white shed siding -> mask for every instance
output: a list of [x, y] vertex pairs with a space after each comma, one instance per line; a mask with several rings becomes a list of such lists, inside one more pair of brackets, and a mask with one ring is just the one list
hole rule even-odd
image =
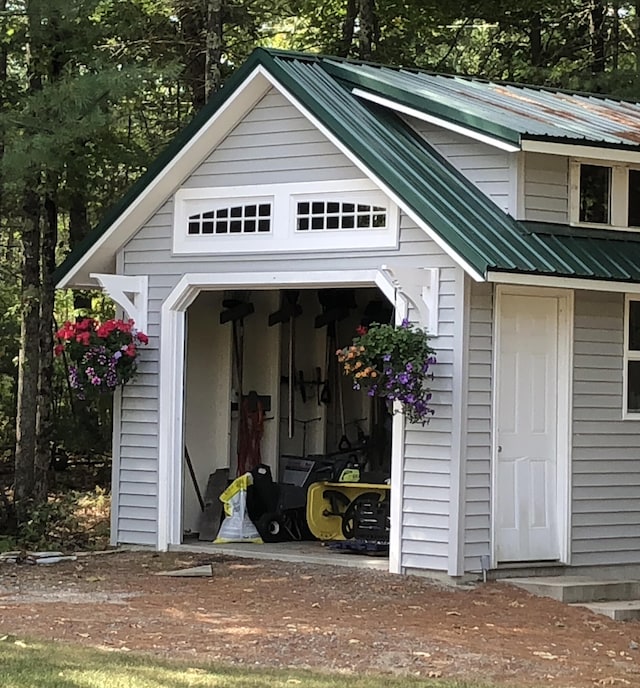
[[640, 441], [640, 421], [622, 419], [623, 317], [624, 297], [620, 294], [578, 291], [576, 295], [575, 304], [573, 423], [572, 565], [640, 564]]
[[444, 157], [507, 213], [512, 209], [513, 196], [515, 188], [515, 154], [511, 154], [443, 128], [414, 118], [406, 118], [409, 124]]
[[524, 163], [524, 220], [557, 223], [567, 223], [569, 219], [569, 168], [568, 157], [534, 153], [526, 153]]
[[[265, 175], [269, 183], [301, 182], [363, 177], [362, 173], [278, 92], [272, 89], [238, 125], [184, 184], [184, 188], [224, 186], [242, 186], [256, 183], [258, 176]], [[260, 183], [267, 183], [263, 177]]]
[[478, 571], [480, 567], [480, 556], [490, 554], [491, 475], [492, 425], [492, 370], [493, 348], [493, 284], [472, 283], [470, 293], [469, 347], [468, 356], [468, 384], [466, 404], [467, 423], [464, 536], [464, 571]]
[[[455, 264], [407, 216], [401, 215], [399, 248], [390, 250], [324, 251], [289, 256], [268, 254], [172, 256], [173, 201], [169, 199], [124, 248], [124, 274], [149, 274], [149, 347], [143, 351], [142, 373], [135, 383], [127, 387], [122, 412], [120, 484], [113, 487], [120, 491], [117, 541], [144, 545], [155, 542], [157, 510], [158, 345], [161, 305], [185, 272], [271, 272], [372, 269], [388, 263], [401, 270], [403, 265], [440, 268], [439, 336], [432, 341], [439, 354], [434, 391], [435, 418], [426, 428], [409, 426], [406, 435], [403, 554], [401, 564], [405, 568], [447, 569], [449, 477], [454, 306]], [[183, 185], [202, 187], [280, 183], [362, 177], [361, 173], [282, 97], [272, 90], [246, 117]]]

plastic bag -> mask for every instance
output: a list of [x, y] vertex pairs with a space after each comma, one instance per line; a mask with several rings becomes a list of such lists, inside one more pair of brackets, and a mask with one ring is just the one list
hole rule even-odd
[[248, 542], [262, 544], [263, 540], [248, 515], [246, 506], [248, 486], [253, 484], [253, 476], [248, 472], [233, 481], [220, 496], [220, 500], [224, 503], [225, 517], [214, 543], [219, 544], [235, 542]]

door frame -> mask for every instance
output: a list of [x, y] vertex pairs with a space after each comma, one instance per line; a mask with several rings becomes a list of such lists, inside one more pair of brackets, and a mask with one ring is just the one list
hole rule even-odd
[[[255, 273], [186, 273], [163, 303], [161, 308], [158, 445], [158, 516], [157, 549], [163, 551], [181, 543], [183, 463], [185, 342], [186, 310], [200, 292], [242, 288], [259, 290], [358, 287], [377, 287], [396, 309], [396, 319], [407, 316], [408, 307], [404, 296], [381, 269], [370, 270]], [[401, 573], [402, 513], [402, 473], [404, 449], [404, 415], [398, 413], [393, 415], [391, 473], [391, 483], [396, 488], [391, 491], [391, 523], [389, 572]]]
[[511, 285], [496, 285], [494, 307], [492, 369], [493, 373], [492, 392], [491, 505], [490, 532], [490, 566], [495, 569], [498, 565], [497, 552], [497, 525], [498, 503], [497, 487], [498, 447], [498, 396], [500, 368], [498, 358], [500, 347], [502, 300], [504, 296], [532, 296], [553, 297], [558, 299], [558, 373], [557, 378], [556, 489], [557, 493], [556, 508], [560, 557], [559, 563], [569, 565], [571, 554], [571, 474], [572, 428], [573, 351], [574, 289], [541, 288]]

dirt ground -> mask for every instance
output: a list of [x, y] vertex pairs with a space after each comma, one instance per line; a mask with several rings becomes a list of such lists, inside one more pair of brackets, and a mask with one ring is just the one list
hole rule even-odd
[[[417, 577], [399, 577], [377, 571], [183, 554], [118, 552], [81, 557], [77, 561], [47, 565], [0, 564], [0, 634], [65, 641], [118, 651], [142, 651], [160, 656], [245, 665], [309, 668], [350, 673], [371, 672], [490, 681], [502, 686], [560, 686], [570, 688], [601, 686], [640, 686], [640, 622], [621, 623], [547, 599], [537, 598], [503, 583], [490, 583], [463, 590], [439, 587]], [[213, 575], [201, 578], [156, 577], [155, 572], [211, 562]]]

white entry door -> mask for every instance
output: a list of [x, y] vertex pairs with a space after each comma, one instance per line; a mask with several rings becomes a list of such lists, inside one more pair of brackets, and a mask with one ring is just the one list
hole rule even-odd
[[499, 302], [499, 330], [497, 340], [497, 391], [495, 508], [496, 562], [560, 560], [558, 485], [558, 427], [559, 393], [559, 322], [561, 297], [502, 293]]

